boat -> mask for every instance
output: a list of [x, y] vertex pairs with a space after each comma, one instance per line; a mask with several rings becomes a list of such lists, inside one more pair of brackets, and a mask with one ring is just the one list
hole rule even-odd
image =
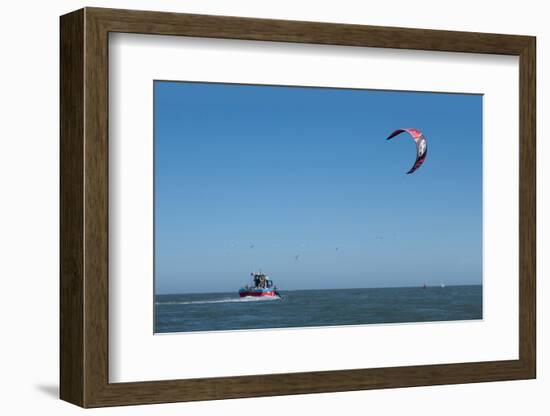
[[262, 273], [257, 273], [253, 272], [255, 273], [251, 273], [252, 279], [252, 285], [248, 284], [245, 286], [239, 289], [239, 297], [251, 297], [282, 298], [276, 287], [271, 279], [266, 275]]

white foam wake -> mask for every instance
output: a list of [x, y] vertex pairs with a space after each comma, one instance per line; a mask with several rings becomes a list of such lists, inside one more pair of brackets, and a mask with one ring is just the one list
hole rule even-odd
[[268, 302], [280, 300], [282, 299], [278, 297], [260, 297], [246, 296], [248, 297], [236, 298], [228, 298], [209, 300], [183, 301], [174, 301], [160, 302], [156, 302], [157, 305], [177, 305], [200, 304], [230, 303], [255, 302]]

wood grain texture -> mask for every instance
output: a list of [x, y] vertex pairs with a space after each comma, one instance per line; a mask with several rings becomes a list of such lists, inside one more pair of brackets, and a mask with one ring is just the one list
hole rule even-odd
[[84, 11], [78, 11], [61, 19], [60, 26], [60, 200], [60, 398], [82, 406], [84, 403], [83, 378], [86, 371], [83, 358], [84, 338], [84, 316], [83, 259], [84, 253], [83, 204], [84, 190], [83, 181], [84, 159], [83, 155], [84, 121], [84, 80], [83, 76], [84, 62]]
[[[61, 17], [61, 28], [61, 398], [84, 407], [90, 407], [312, 393], [533, 378], [536, 374], [535, 295], [535, 104], [535, 38], [526, 36], [442, 31], [336, 24], [89, 8]], [[520, 266], [519, 274], [520, 312], [519, 360], [351, 370], [126, 383], [108, 383], [108, 71], [108, 32], [118, 32], [355, 46], [515, 55], [520, 57]]]
[[84, 223], [85, 241], [84, 281], [85, 295], [85, 356], [86, 369], [85, 378], [85, 407], [96, 401], [108, 379], [108, 33], [100, 28], [98, 21], [85, 12], [85, 42], [86, 48], [84, 54], [86, 65], [84, 69], [85, 89], [85, 108], [84, 149], [85, 167], [84, 176], [85, 192], [84, 203], [85, 219]]
[[520, 55], [520, 101], [519, 105], [520, 123], [520, 141], [519, 145], [520, 159], [520, 170], [519, 193], [520, 199], [519, 216], [520, 256], [519, 260], [520, 308], [519, 330], [520, 338], [520, 359], [529, 370], [532, 378], [536, 378], [536, 42], [533, 37], [528, 45], [523, 49]]
[[436, 50], [440, 51], [519, 55], [522, 49], [528, 44], [530, 37], [525, 36], [449, 31], [342, 24], [280, 20], [174, 13], [91, 8], [85, 10], [108, 31], [117, 32], [236, 39], [356, 46], [364, 46], [405, 49]]

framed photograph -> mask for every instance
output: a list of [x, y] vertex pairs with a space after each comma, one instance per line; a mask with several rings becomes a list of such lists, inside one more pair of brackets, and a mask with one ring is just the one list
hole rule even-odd
[[90, 8], [61, 16], [61, 365], [60, 398], [83, 407], [93, 407], [524, 379], [536, 377], [535, 290], [535, 37], [522, 36]]

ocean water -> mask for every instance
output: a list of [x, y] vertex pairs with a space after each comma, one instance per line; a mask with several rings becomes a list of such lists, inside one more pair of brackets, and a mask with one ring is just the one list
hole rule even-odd
[[155, 301], [155, 333], [274, 328], [305, 327], [368, 324], [444, 321], [482, 319], [482, 285], [469, 285], [465, 286], [389, 288], [309, 290], [281, 291], [284, 299], [248, 298], [240, 298], [236, 292], [224, 293], [157, 295]]

